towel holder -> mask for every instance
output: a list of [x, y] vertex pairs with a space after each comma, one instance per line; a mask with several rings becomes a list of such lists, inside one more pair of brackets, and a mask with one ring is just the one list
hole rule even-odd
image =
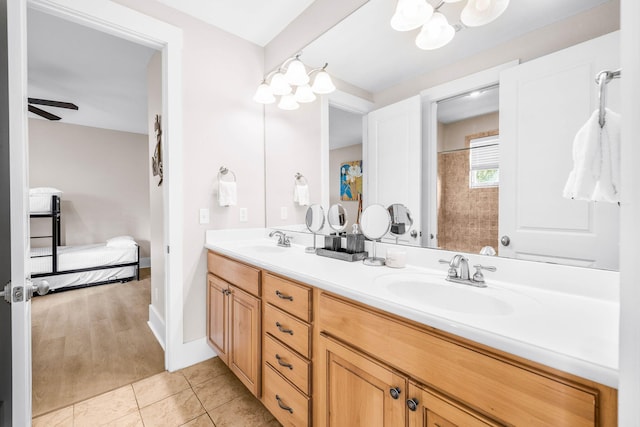
[[236, 176], [234, 172], [223, 166], [221, 166], [218, 173], [218, 177], [217, 175], [219, 181], [225, 181], [223, 178], [226, 177], [232, 178], [229, 180], [225, 180], [229, 182], [236, 182]]
[[297, 172], [294, 176], [294, 177], [296, 184], [305, 185], [309, 184], [308, 183], [307, 178], [303, 175], [301, 173]]
[[619, 69], [614, 71], [604, 70], [598, 73], [595, 80], [598, 85], [599, 107], [599, 124], [601, 128], [605, 126], [606, 120], [605, 116], [606, 114], [606, 86], [612, 79], [616, 79], [621, 77], [621, 69]]

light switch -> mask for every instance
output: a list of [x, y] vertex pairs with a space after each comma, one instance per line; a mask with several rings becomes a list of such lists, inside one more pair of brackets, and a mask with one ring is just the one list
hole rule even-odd
[[288, 211], [286, 206], [282, 207], [281, 208], [281, 216], [280, 214], [281, 220], [286, 220], [288, 217]]
[[245, 208], [240, 208], [239, 211], [239, 218], [240, 222], [247, 222], [248, 220], [248, 210], [245, 206]]
[[201, 208], [199, 211], [199, 220], [200, 224], [209, 224], [210, 220], [210, 212], [208, 208]]

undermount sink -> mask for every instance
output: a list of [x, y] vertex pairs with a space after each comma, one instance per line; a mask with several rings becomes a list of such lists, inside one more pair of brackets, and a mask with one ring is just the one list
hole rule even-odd
[[417, 307], [427, 306], [446, 311], [474, 315], [495, 315], [502, 316], [514, 313], [518, 302], [523, 296], [504, 290], [497, 290], [491, 287], [485, 288], [475, 288], [470, 286], [451, 283], [442, 278], [431, 275], [411, 274], [393, 274], [380, 277], [374, 280], [374, 286], [378, 287], [390, 300], [410, 306]]

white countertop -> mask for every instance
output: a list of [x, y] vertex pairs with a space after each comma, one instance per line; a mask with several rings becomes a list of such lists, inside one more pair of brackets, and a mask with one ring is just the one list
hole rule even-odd
[[[207, 231], [205, 247], [273, 272], [406, 318], [614, 388], [618, 387], [618, 341], [619, 303], [611, 292], [588, 291], [594, 287], [584, 286], [585, 292], [574, 292], [576, 285], [558, 291], [550, 289], [548, 283], [538, 286], [508, 283], [499, 280], [500, 274], [485, 273], [488, 288], [476, 288], [444, 281], [448, 267], [430, 260], [435, 256], [449, 256], [446, 252], [417, 248], [407, 248], [409, 261], [420, 255], [427, 260], [420, 266], [410, 265], [402, 269], [366, 266], [361, 262], [347, 262], [305, 253], [303, 245], [295, 244], [290, 248], [278, 248], [274, 240], [265, 238], [265, 229]], [[426, 280], [433, 283], [432, 287], [410, 296], [394, 291], [392, 282], [396, 279], [407, 281]], [[433, 291], [454, 293], [456, 301], [466, 308], [445, 309], [446, 305], [430, 304], [428, 292]], [[618, 275], [593, 272], [601, 280], [614, 280]], [[575, 270], [567, 267], [567, 272], [573, 276], [586, 269]], [[528, 262], [524, 269], [545, 268]], [[496, 259], [494, 264], [517, 263], [513, 260], [501, 261]], [[558, 266], [554, 266], [554, 274], [558, 275]], [[612, 286], [603, 282], [601, 286]]]

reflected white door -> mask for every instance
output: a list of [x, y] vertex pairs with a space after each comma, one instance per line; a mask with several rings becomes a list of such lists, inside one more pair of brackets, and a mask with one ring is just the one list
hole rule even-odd
[[[618, 269], [619, 206], [613, 204], [563, 199], [562, 192], [573, 165], [572, 150], [574, 136], [598, 105], [597, 86], [594, 79], [598, 71], [619, 69], [619, 33], [615, 32], [523, 64], [500, 73], [500, 133], [501, 139], [499, 221], [500, 236], [508, 236], [511, 243], [499, 246], [499, 255], [522, 259], [555, 262], [572, 265], [612, 269]], [[620, 112], [620, 82], [616, 80], [608, 85], [608, 108]]]
[[[412, 229], [417, 233], [410, 232], [399, 238], [401, 243], [416, 245], [420, 245], [421, 217], [420, 207], [421, 181], [421, 105], [420, 96], [416, 96], [368, 113], [368, 141], [364, 149], [363, 171], [365, 178], [364, 200], [365, 206], [373, 204], [381, 204], [386, 207], [394, 203], [404, 204], [411, 212], [414, 222]], [[393, 237], [382, 241], [396, 241]]]

